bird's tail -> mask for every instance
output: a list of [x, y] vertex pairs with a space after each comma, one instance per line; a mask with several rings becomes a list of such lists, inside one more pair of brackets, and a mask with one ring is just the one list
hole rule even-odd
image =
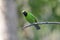
[[35, 26], [38, 31], [40, 28], [38, 24], [33, 25]]

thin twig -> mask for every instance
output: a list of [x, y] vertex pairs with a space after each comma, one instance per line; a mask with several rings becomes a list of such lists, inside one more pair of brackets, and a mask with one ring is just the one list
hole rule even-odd
[[36, 24], [40, 24], [38, 25], [43, 24], [59, 24], [60, 26], [60, 22], [36, 22], [38, 23], [34, 23], [27, 25], [26, 25], [22, 28], [24, 29], [28, 27], [32, 26]]

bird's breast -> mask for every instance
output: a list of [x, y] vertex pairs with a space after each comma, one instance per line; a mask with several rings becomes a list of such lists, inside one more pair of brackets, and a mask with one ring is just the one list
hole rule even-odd
[[26, 17], [26, 20], [30, 23], [34, 23], [35, 22], [34, 18], [30, 17]]

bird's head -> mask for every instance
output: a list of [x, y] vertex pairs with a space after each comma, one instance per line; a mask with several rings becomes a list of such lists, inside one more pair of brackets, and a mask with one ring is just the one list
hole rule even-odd
[[22, 11], [23, 15], [26, 16], [27, 16], [27, 12], [26, 11]]

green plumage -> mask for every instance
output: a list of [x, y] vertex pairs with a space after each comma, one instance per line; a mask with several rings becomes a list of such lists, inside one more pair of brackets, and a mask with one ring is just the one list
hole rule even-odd
[[37, 20], [36, 19], [29, 11], [26, 17], [25, 17], [28, 22], [33, 23]]
[[[24, 11], [23, 13], [26, 19], [29, 23], [33, 23], [37, 22], [37, 21], [34, 15], [30, 12], [28, 12]], [[40, 29], [39, 25], [37, 24], [33, 25], [37, 28], [35, 29]]]

